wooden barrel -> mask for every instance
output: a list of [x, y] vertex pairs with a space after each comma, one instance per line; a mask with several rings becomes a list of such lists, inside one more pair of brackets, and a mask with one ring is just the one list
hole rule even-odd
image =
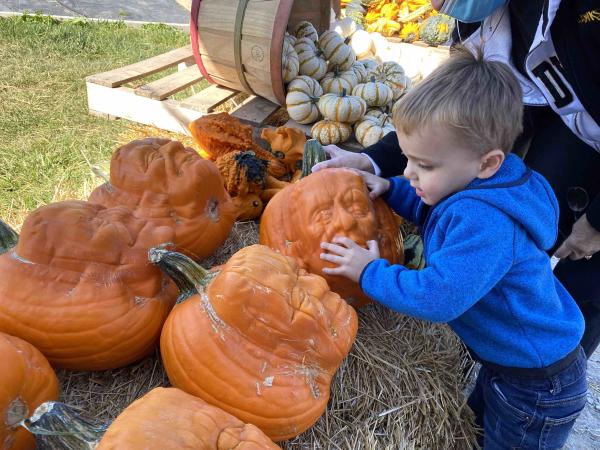
[[309, 20], [321, 33], [329, 28], [331, 0], [192, 0], [191, 9], [190, 34], [196, 62], [203, 76], [211, 83], [261, 96], [280, 105], [285, 105], [285, 93], [282, 75], [282, 54], [284, 34], [286, 29], [292, 34], [296, 24], [304, 20]]

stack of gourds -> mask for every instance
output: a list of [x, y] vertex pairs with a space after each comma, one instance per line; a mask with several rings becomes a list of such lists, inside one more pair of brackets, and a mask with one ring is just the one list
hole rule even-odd
[[312, 124], [311, 135], [324, 145], [341, 143], [349, 139], [354, 132], [358, 142], [364, 146], [372, 145], [394, 129], [391, 120], [391, 113], [394, 102], [409, 89], [411, 82], [400, 65], [391, 61], [380, 63], [375, 59], [375, 45], [371, 34], [352, 25], [352, 21], [338, 22], [332, 30], [326, 31], [319, 36], [313, 25], [305, 21], [297, 25], [293, 34], [286, 34], [283, 57], [284, 79], [289, 81], [287, 87], [286, 106], [290, 118], [301, 124]]

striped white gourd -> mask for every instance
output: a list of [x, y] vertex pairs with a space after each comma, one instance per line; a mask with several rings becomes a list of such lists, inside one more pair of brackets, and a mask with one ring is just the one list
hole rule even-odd
[[314, 124], [311, 130], [311, 136], [323, 145], [337, 144], [345, 141], [349, 138], [352, 132], [352, 126], [346, 123], [329, 120], [323, 120]]
[[363, 119], [369, 119], [374, 120], [382, 126], [386, 126], [389, 125], [393, 126], [393, 121], [392, 114], [386, 112], [379, 108], [369, 108], [365, 114]]
[[286, 40], [284, 40], [282, 56], [282, 70], [283, 80], [285, 84], [289, 83], [297, 77], [299, 73], [299, 59], [297, 54], [293, 46]]
[[345, 39], [349, 38], [358, 30], [362, 29], [362, 27], [349, 17], [345, 17], [345, 18], [337, 20], [332, 23], [331, 29], [336, 32], [340, 35]]
[[353, 88], [358, 84], [358, 80], [354, 71], [351, 70], [347, 71], [338, 71], [328, 72], [320, 82], [324, 93], [328, 93], [341, 94], [344, 90], [347, 92], [352, 92]]
[[295, 28], [294, 33], [297, 38], [301, 38], [306, 37], [310, 39], [314, 42], [317, 42], [319, 38], [318, 33], [314, 26], [310, 22], [306, 21], [302, 21], [297, 24]]
[[288, 42], [293, 46], [294, 46], [297, 40], [297, 38], [293, 35], [286, 32], [284, 36], [284, 40]]
[[319, 83], [313, 79], [307, 76], [299, 76], [288, 85], [288, 91], [286, 97], [286, 105], [289, 117], [297, 122], [301, 124], [310, 124], [320, 119], [321, 115], [318, 106], [318, 102], [323, 93], [322, 89]]
[[411, 80], [405, 74], [403, 69], [399, 64], [392, 61], [388, 61], [380, 65], [371, 71], [370, 75], [374, 75], [377, 80], [385, 83], [393, 90], [393, 99], [396, 100], [406, 92], [411, 86]]
[[337, 65], [344, 70], [350, 68], [352, 64], [356, 61], [356, 55], [350, 46], [345, 43], [343, 38], [339, 34], [332, 30], [328, 30], [323, 33], [320, 38], [318, 43], [324, 54], [325, 58], [329, 61], [331, 65]]
[[308, 38], [299, 38], [294, 47], [299, 59], [299, 73], [302, 75], [306, 75], [318, 80], [322, 79], [327, 72], [327, 62], [323, 57], [322, 51]]
[[364, 100], [359, 97], [348, 95], [347, 96], [345, 90], [340, 94], [324, 94], [319, 100], [318, 107], [322, 115], [327, 119], [339, 122], [353, 123], [361, 119], [366, 111], [367, 106]]
[[368, 72], [370, 72], [377, 68], [379, 64], [375, 59], [371, 58], [363, 58], [356, 61], [361, 64], [366, 68]]
[[355, 74], [359, 83], [363, 83], [367, 81], [368, 79], [368, 71], [366, 67], [360, 61], [356, 61], [351, 67], [350, 70], [352, 70]]
[[356, 85], [352, 91], [352, 94], [361, 98], [366, 102], [369, 107], [380, 107], [385, 106], [393, 100], [393, 92], [391, 88], [383, 82], [377, 81], [372, 75], [370, 81]]
[[362, 30], [357, 30], [352, 36], [349, 44], [355, 54], [357, 58], [363, 58], [376, 53], [374, 43], [372, 39], [370, 34], [366, 31]]
[[355, 135], [357, 140], [363, 147], [367, 147], [380, 141], [388, 133], [395, 131], [395, 129], [392, 124], [384, 125], [370, 118], [364, 118], [366, 119], [357, 123], [355, 127]]

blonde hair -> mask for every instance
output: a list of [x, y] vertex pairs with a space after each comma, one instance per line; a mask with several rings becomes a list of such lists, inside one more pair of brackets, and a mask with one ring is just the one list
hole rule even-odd
[[509, 66], [501, 62], [484, 60], [480, 49], [475, 56], [463, 47], [459, 47], [453, 52], [448, 60], [438, 67], [427, 77], [399, 100], [394, 113], [394, 125], [399, 132], [408, 135], [429, 125], [445, 127], [456, 136], [459, 142], [482, 154], [494, 149], [500, 149], [505, 153], [510, 152], [515, 140], [522, 130], [522, 117], [523, 113], [522, 92], [519, 83]]

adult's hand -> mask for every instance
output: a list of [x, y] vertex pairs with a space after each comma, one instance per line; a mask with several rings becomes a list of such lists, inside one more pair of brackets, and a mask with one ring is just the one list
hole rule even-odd
[[312, 171], [313, 173], [326, 168], [335, 168], [344, 167], [357, 169], [372, 173], [374, 173], [374, 168], [369, 157], [362, 153], [357, 153], [344, 150], [334, 145], [324, 146], [324, 151], [329, 155], [331, 159], [319, 163], [313, 166]]
[[578, 260], [584, 258], [588, 258], [600, 250], [600, 231], [596, 230], [588, 221], [585, 214], [574, 223], [571, 233], [554, 254], [560, 259], [569, 258], [573, 260]]

